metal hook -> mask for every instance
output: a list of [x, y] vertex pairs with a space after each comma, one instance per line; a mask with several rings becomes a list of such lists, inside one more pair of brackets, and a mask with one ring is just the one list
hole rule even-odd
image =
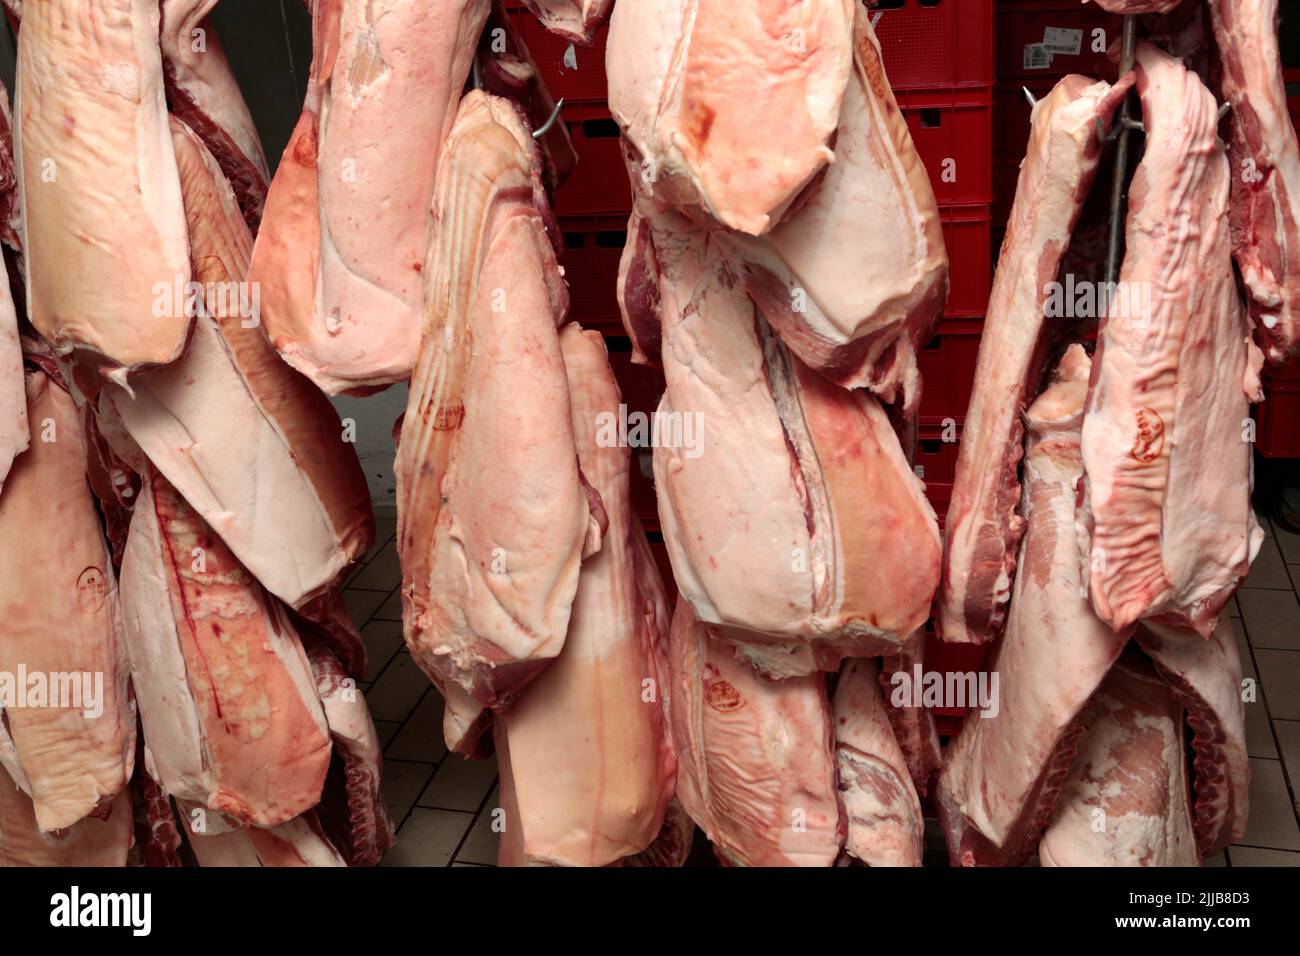
[[1231, 109], [1233, 105], [1229, 102], [1225, 102], [1220, 105], [1218, 112], [1217, 118], [1220, 122], [1224, 118]]
[[1031, 108], [1031, 109], [1036, 106], [1038, 101], [1027, 87], [1022, 86], [1023, 93]]
[[476, 54], [472, 60], [472, 88], [475, 90], [482, 90], [483, 87], [478, 56]]
[[551, 114], [545, 123], [532, 133], [532, 137], [536, 140], [542, 137], [550, 130], [557, 120], [559, 116], [564, 103], [564, 98], [561, 98], [555, 106]]

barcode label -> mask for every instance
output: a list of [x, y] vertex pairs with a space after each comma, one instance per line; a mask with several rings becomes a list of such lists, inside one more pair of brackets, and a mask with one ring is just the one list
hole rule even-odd
[[914, 472], [918, 478], [925, 479], [925, 465], [918, 464], [914, 466]]
[[1054, 27], [1046, 27], [1042, 45], [1051, 54], [1058, 54], [1079, 55], [1081, 51], [1083, 30]]
[[1023, 68], [1029, 70], [1045, 69], [1051, 66], [1052, 54], [1040, 43], [1025, 45], [1024, 52]]

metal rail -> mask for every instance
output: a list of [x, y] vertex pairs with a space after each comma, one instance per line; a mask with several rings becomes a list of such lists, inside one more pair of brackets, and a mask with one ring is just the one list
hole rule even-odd
[[[1114, 283], [1118, 280], [1121, 235], [1124, 227], [1125, 185], [1129, 153], [1130, 134], [1134, 128], [1140, 128], [1140, 122], [1133, 120], [1130, 109], [1132, 94], [1128, 94], [1121, 105], [1119, 118], [1115, 125], [1117, 141], [1111, 187], [1110, 216], [1105, 269], [1105, 279], [1107, 283]], [[1133, 69], [1135, 58], [1137, 17], [1132, 14], [1124, 17], [1123, 36], [1119, 72], [1121, 78]]]

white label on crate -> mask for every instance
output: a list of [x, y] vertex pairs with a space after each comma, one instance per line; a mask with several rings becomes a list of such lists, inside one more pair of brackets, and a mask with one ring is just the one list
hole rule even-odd
[[1029, 70], [1047, 69], [1051, 66], [1052, 54], [1042, 43], [1029, 44], [1024, 47], [1023, 68]]
[[1042, 45], [1053, 54], [1079, 55], [1081, 53], [1083, 30], [1055, 27], [1046, 27]]
[[918, 464], [914, 466], [914, 472], [918, 478], [923, 479], [925, 478], [925, 465]]

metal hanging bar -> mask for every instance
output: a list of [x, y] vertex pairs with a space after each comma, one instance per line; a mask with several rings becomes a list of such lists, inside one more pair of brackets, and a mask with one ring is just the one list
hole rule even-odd
[[[1120, 109], [1120, 118], [1111, 132], [1118, 134], [1111, 188], [1110, 215], [1105, 272], [1105, 279], [1108, 284], [1117, 282], [1119, 270], [1120, 241], [1124, 224], [1123, 217], [1125, 205], [1125, 178], [1128, 164], [1130, 135], [1133, 130], [1142, 128], [1141, 122], [1133, 117], [1130, 111], [1132, 94], [1126, 95]], [[1131, 71], [1135, 62], [1137, 17], [1131, 14], [1125, 15], [1119, 73], [1121, 78]]]

